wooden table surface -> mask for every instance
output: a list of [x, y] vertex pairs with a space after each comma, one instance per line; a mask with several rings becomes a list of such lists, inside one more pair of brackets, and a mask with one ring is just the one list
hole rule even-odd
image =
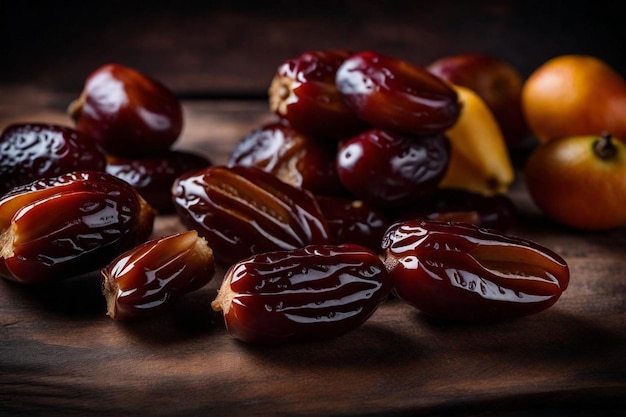
[[[184, 297], [171, 310], [159, 317], [132, 323], [118, 323], [108, 318], [97, 274], [69, 280], [44, 288], [26, 288], [0, 279], [0, 416], [402, 416], [626, 416], [626, 227], [598, 234], [571, 230], [548, 221], [530, 201], [520, 175], [509, 193], [519, 208], [519, 222], [509, 233], [534, 240], [562, 254], [571, 268], [571, 284], [557, 304], [538, 315], [496, 324], [455, 325], [432, 321], [397, 299], [390, 299], [360, 328], [340, 338], [321, 342], [270, 347], [254, 347], [237, 342], [227, 334], [221, 318], [209, 308], [223, 271], [205, 288]], [[0, 68], [0, 129], [20, 120], [70, 124], [64, 108], [77, 95], [87, 73], [106, 62], [117, 61], [148, 72], [171, 87], [184, 100], [185, 128], [177, 147], [200, 152], [217, 164], [225, 162], [234, 143], [250, 130], [272, 119], [264, 95], [274, 68], [282, 60], [313, 48], [375, 49], [423, 65], [444, 54], [477, 50], [495, 53], [516, 64], [524, 75], [553, 55], [574, 52], [596, 54], [626, 74], [625, 33], [619, 26], [619, 13], [606, 13], [600, 2], [542, 1], [509, 2], [496, 0], [419, 2], [398, 1], [396, 9], [375, 1], [322, 1], [306, 6], [284, 1], [270, 10], [267, 2], [194, 2], [190, 10], [172, 12], [163, 1], [148, 10], [129, 2], [105, 2], [62, 9], [51, 3], [32, 10], [25, 1], [2, 3], [0, 32], [3, 62]], [[175, 215], [156, 219], [154, 236], [184, 230]]]
[[[137, 415], [322, 416], [398, 415], [479, 416], [624, 415], [626, 403], [626, 229], [600, 233], [579, 232], [562, 228], [545, 219], [531, 203], [519, 177], [510, 194], [519, 208], [519, 223], [510, 233], [535, 240], [559, 252], [571, 267], [571, 285], [556, 305], [541, 314], [498, 324], [454, 325], [429, 320], [401, 301], [390, 299], [362, 327], [342, 337], [329, 341], [273, 347], [254, 347], [237, 342], [227, 334], [220, 316], [209, 308], [221, 275], [205, 288], [183, 298], [165, 315], [134, 323], [119, 323], [107, 318], [97, 276], [74, 278], [46, 288], [27, 288], [0, 280], [0, 415], [83, 416]], [[249, 130], [272, 118], [265, 101], [217, 101], [184, 102], [186, 127], [177, 147], [204, 153], [216, 163], [224, 162], [234, 142]], [[0, 102], [0, 127], [15, 121], [36, 120], [68, 124], [64, 109], [70, 96], [15, 91], [21, 102]], [[156, 219], [155, 237], [183, 229], [175, 215]]]

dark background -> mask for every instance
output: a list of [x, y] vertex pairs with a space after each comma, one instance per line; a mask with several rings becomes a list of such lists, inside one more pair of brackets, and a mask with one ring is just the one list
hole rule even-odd
[[569, 53], [591, 54], [603, 59], [622, 73], [626, 74], [626, 32], [622, 13], [616, 9], [618, 2], [592, 1], [501, 1], [491, 0], [469, 1], [440, 0], [436, 1], [353, 1], [179, 1], [139, 2], [114, 0], [103, 2], [53, 2], [3, 1], [0, 6], [0, 87], [25, 85], [71, 93], [78, 92], [88, 74], [102, 64], [115, 61], [141, 70], [161, 80], [183, 97], [240, 97], [245, 98], [264, 97], [274, 69], [281, 61], [311, 49], [344, 48], [354, 50], [372, 49], [403, 58], [419, 65], [425, 65], [444, 55], [465, 52], [485, 52], [500, 56], [515, 65], [524, 76], [553, 56]]

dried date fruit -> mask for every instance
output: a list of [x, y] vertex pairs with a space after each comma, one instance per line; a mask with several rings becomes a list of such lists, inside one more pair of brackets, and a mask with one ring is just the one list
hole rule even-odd
[[330, 239], [327, 224], [314, 198], [309, 192], [289, 185], [275, 176], [256, 167], [236, 166], [230, 167], [214, 166], [176, 179], [172, 191], [177, 212], [183, 223], [190, 229], [195, 229], [208, 241], [218, 262], [231, 264], [257, 253], [298, 248], [311, 244], [329, 243]]
[[250, 343], [281, 343], [306, 340], [315, 340], [339, 336], [356, 328], [369, 318], [390, 293], [392, 284], [380, 259], [375, 253], [357, 245], [313, 245], [289, 251], [279, 251], [256, 255], [235, 264], [228, 270], [217, 296], [211, 305], [215, 311], [222, 311], [228, 332], [236, 339]]
[[325, 218], [334, 244], [340, 244], [349, 243], [358, 244], [376, 252], [380, 251], [380, 247], [382, 238], [390, 223], [386, 214], [381, 210], [371, 206], [359, 200], [355, 200], [336, 197], [316, 196], [316, 199]]
[[182, 107], [177, 97], [163, 84], [134, 69], [118, 64], [108, 64], [98, 68], [88, 76], [80, 96], [70, 104], [68, 111], [78, 130], [93, 138], [107, 153], [123, 156], [134, 156], [165, 151], [173, 145], [182, 131], [183, 121]]
[[549, 249], [534, 242], [465, 224], [414, 220], [393, 225], [385, 235], [382, 246], [385, 265], [394, 282], [394, 291], [399, 297], [426, 314], [438, 318], [462, 321], [493, 321], [533, 314], [544, 310], [553, 305], [567, 288], [569, 281], [569, 268], [564, 259]]
[[505, 194], [486, 195], [461, 189], [449, 188], [441, 188], [410, 206], [398, 210], [392, 217], [395, 222], [417, 219], [469, 223], [484, 228], [494, 229], [503, 232], [507, 230], [515, 223], [517, 210], [512, 200]]
[[[127, 183], [120, 180], [105, 172], [93, 171], [74, 171], [54, 177], [43, 178], [13, 188], [0, 199], [0, 232], [8, 228], [13, 217], [20, 208], [40, 200], [57, 194], [77, 192], [89, 192], [115, 195], [122, 193], [136, 194], [136, 190]], [[149, 220], [154, 214], [149, 206], [142, 200], [142, 212], [147, 217], [142, 220], [142, 224], [153, 226]]]
[[0, 136], [0, 194], [4, 194], [14, 187], [45, 177], [54, 177], [68, 172], [85, 169], [102, 171], [105, 167], [105, 155], [92, 139], [69, 127], [59, 125], [40, 123], [16, 123], [5, 128]]
[[449, 128], [456, 122], [461, 109], [456, 92], [442, 80], [422, 68], [413, 65], [405, 61], [370, 51], [364, 51], [347, 58], [337, 71], [336, 80], [337, 88], [350, 108], [363, 120], [373, 127], [403, 132], [409, 134], [425, 134], [442, 132]]
[[14, 188], [0, 200], [0, 254], [2, 266], [0, 272], [7, 279], [27, 284], [35, 284], [78, 275], [96, 270], [124, 251], [146, 240], [153, 229], [154, 211], [129, 184], [103, 172], [80, 171]]
[[255, 166], [273, 174], [285, 182], [297, 187], [306, 189], [315, 194], [332, 195], [347, 194], [338, 177], [335, 162], [337, 147], [336, 143], [318, 140], [310, 135], [306, 135], [281, 122], [273, 122], [264, 125], [250, 132], [234, 146], [228, 162], [229, 166], [238, 165]]
[[211, 162], [205, 157], [188, 152], [176, 150], [169, 150], [162, 153], [133, 158], [108, 155], [107, 159], [106, 172], [131, 184], [150, 205], [160, 214], [171, 214], [175, 212], [171, 194], [171, 187], [175, 179], [187, 172], [196, 171], [210, 166]]
[[332, 50], [330, 51], [314, 51], [306, 52], [295, 58], [289, 59], [279, 65], [273, 78], [268, 93], [269, 97], [270, 109], [283, 119], [287, 120], [294, 129], [307, 134], [324, 138], [340, 138], [352, 136], [367, 127], [345, 103], [335, 84], [335, 79], [337, 70], [344, 60], [352, 54], [348, 51]]
[[199, 237], [196, 231], [188, 231], [148, 241], [120, 255], [101, 270], [103, 291], [107, 304], [107, 315], [115, 320], [125, 320], [153, 315], [165, 310], [176, 300], [185, 294], [203, 287], [211, 281], [215, 272], [215, 263], [212, 251], [203, 238]]
[[411, 136], [373, 128], [356, 136], [342, 144], [337, 155], [337, 169], [340, 181], [353, 195], [373, 205], [383, 207], [395, 207], [407, 205], [435, 191], [448, 166], [450, 147], [448, 139], [441, 133], [418, 136]]

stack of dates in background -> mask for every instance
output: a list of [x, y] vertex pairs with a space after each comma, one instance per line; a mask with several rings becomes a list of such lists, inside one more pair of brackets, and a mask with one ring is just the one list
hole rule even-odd
[[[495, 192], [483, 187], [482, 192], [469, 186], [462, 186], [447, 178], [455, 145], [447, 137], [451, 128], [465, 123], [467, 108], [459, 99], [456, 88], [425, 70], [398, 59], [368, 51], [355, 54], [345, 51], [313, 51], [285, 61], [279, 65], [269, 87], [269, 108], [278, 116], [278, 120], [259, 127], [250, 132], [235, 145], [228, 166], [242, 165], [260, 168], [297, 187], [305, 189], [314, 194], [327, 219], [334, 242], [358, 242], [379, 251], [382, 235], [390, 224], [400, 219], [415, 217], [444, 220], [464, 220], [481, 226], [505, 230], [511, 226], [515, 217], [515, 208], [505, 192], [513, 175], [507, 173]], [[493, 145], [489, 137], [478, 139], [491, 147], [503, 147], [504, 142]], [[474, 138], [461, 138], [466, 142], [473, 142]], [[463, 171], [465, 178], [473, 176]], [[449, 186], [440, 187], [444, 180]]]

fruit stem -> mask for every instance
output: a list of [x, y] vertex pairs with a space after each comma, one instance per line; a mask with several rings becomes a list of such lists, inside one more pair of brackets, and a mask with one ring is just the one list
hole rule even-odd
[[594, 142], [593, 149], [594, 147], [594, 151], [599, 158], [606, 160], [611, 159], [615, 156], [617, 152], [617, 148], [614, 144], [611, 135], [607, 132], [603, 132], [600, 139]]

